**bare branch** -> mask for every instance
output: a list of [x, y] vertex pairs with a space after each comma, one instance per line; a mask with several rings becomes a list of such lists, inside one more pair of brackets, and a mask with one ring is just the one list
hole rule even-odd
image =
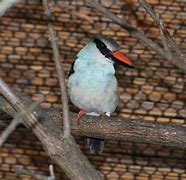
[[[55, 129], [50, 129], [50, 127], [43, 126], [39, 120], [38, 122], [38, 118], [46, 122], [44, 117], [46, 116], [45, 110], [43, 110], [43, 113], [40, 118], [38, 112], [39, 107], [38, 109], [27, 115], [24, 119], [23, 123], [28, 127], [32, 127], [32, 129], [35, 134], [41, 142], [46, 152], [48, 153], [52, 160], [54, 160], [56, 164], [58, 164], [71, 179], [84, 180], [101, 180], [102, 178], [92, 165], [90, 163], [87, 158], [83, 155], [76, 143], [74, 139], [71, 135], [67, 138], [65, 138], [61, 131], [60, 125], [56, 126]], [[3, 110], [11, 110], [7, 113], [13, 113], [14, 116], [14, 109], [19, 112], [20, 111], [25, 111], [25, 105], [31, 104], [29, 103], [31, 102], [28, 98], [25, 102], [25, 98], [22, 94], [18, 99], [3, 80], [0, 77], [0, 92], [8, 101], [12, 106], [12, 108], [6, 104], [8, 102], [3, 99], [1, 106]], [[59, 131], [55, 137], [52, 132]], [[54, 122], [49, 122], [51, 127]], [[61, 121], [61, 112], [59, 118]], [[6, 103], [4, 107], [3, 102]], [[9, 99], [12, 97], [14, 99]], [[20, 102], [19, 98], [22, 100]]]
[[175, 58], [173, 54], [172, 54], [169, 49], [169, 57], [170, 55], [172, 56], [171, 59], [173, 62], [174, 60], [176, 64], [177, 61], [182, 61], [182, 65], [186, 70], [186, 55], [185, 55], [177, 44], [172, 37], [166, 27], [163, 20], [161, 19], [159, 15], [155, 13], [155, 12], [148, 3], [144, 0], [138, 0], [139, 2], [150, 16], [151, 16], [154, 21], [158, 26], [161, 29], [163, 37], [164, 37], [164, 41], [163, 39], [164, 42], [165, 40], [164, 47], [166, 43], [167, 44], [166, 48], [167, 46], [168, 50], [170, 45], [170, 48], [174, 50], [179, 57], [180, 55], [180, 58]]
[[67, 94], [65, 80], [65, 76], [64, 71], [63, 69], [60, 61], [61, 59], [58, 46], [57, 45], [55, 34], [51, 20], [51, 14], [50, 9], [49, 9], [47, 0], [43, 0], [43, 4], [48, 23], [49, 37], [49, 39], [51, 43], [53, 51], [54, 57], [54, 59], [58, 76], [60, 86], [61, 94], [61, 98], [63, 109], [63, 124], [64, 122], [63, 129], [64, 137], [66, 137], [70, 136], [70, 131], [69, 114], [68, 99]]
[[[0, 92], [6, 99], [17, 112], [24, 112], [26, 111], [25, 108], [24, 104], [19, 100], [13, 92], [4, 81], [0, 78]], [[37, 119], [34, 115], [34, 113], [29, 113], [31, 114], [26, 115], [27, 121], [23, 121], [27, 127], [32, 127], [33, 131], [37, 130], [36, 131], [37, 133], [41, 135], [40, 136], [44, 138], [46, 135], [43, 130], [42, 126], [39, 123]], [[37, 126], [34, 125], [37, 124]]]
[[39, 100], [35, 102], [28, 108], [23, 112], [22, 112], [15, 114], [15, 116], [11, 123], [9, 125], [2, 133], [0, 136], [0, 147], [1, 147], [10, 135], [16, 128], [20, 123], [22, 123], [24, 117], [34, 110], [42, 101], [43, 100]]
[[[125, 29], [132, 35], [138, 39], [143, 45], [147, 45], [146, 46], [151, 48], [156, 52], [162, 57], [168, 60], [170, 59], [169, 54], [165, 53], [164, 49], [159, 46], [159, 45], [155, 43], [150, 39], [146, 37], [144, 33], [140, 31], [136, 28], [131, 25], [125, 21], [125, 20], [118, 17], [111, 12], [100, 3], [99, 4], [97, 0], [94, 1], [90, 0], [86, 0], [84, 1], [88, 4], [87, 5], [97, 10], [110, 19], [115, 23], [119, 25]], [[180, 58], [180, 60], [178, 61], [175, 60], [174, 62], [172, 59], [173, 64], [177, 66], [179, 68], [186, 72], [186, 63], [184, 59], [185, 58]]]
[[[71, 113], [71, 124], [72, 134], [78, 136], [83, 136], [107, 139], [121, 140], [133, 142], [147, 143], [167, 146], [168, 147], [176, 147], [182, 149], [186, 149], [186, 127], [181, 126], [171, 123], [167, 123], [147, 122], [140, 120], [130, 120], [125, 118], [117, 117], [95, 117], [87, 116], [83, 117], [81, 121], [80, 126], [77, 126], [76, 119], [75, 121], [76, 115], [75, 113]], [[61, 135], [61, 131], [59, 127], [61, 125], [60, 120], [61, 122], [61, 111], [58, 109], [37, 109], [37, 113], [39, 117], [42, 117], [43, 126], [46, 129], [48, 136], [54, 136], [57, 140]], [[6, 103], [0, 95], [0, 104], [5, 107], [4, 110], [12, 115], [14, 114], [7, 105], [7, 101]], [[30, 102], [30, 98], [23, 96], [21, 93], [19, 96], [25, 99], [21, 99], [26, 102]]]

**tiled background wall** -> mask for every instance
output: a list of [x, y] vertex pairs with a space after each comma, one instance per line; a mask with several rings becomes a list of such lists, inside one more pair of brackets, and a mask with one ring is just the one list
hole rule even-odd
[[[110, 20], [95, 11], [84, 5], [83, 1], [68, 0], [58, 1], [53, 9], [54, 17], [54, 23], [64, 67], [67, 74], [70, 68], [70, 64], [75, 58], [77, 53], [91, 38], [97, 34], [101, 34], [113, 37], [120, 45], [121, 49], [128, 57], [134, 61], [136, 68], [131, 70], [125, 68], [117, 67], [117, 75], [119, 83], [119, 90], [121, 94], [121, 101], [117, 111], [117, 115], [134, 119], [143, 119], [147, 121], [170, 122], [185, 125], [186, 113], [186, 109], [185, 105], [186, 99], [185, 85], [186, 81], [186, 75], [171, 63], [157, 55], [155, 52], [141, 44], [124, 30]], [[25, 0], [8, 11], [0, 20], [0, 76], [13, 87], [31, 96], [34, 101], [42, 97], [46, 99], [41, 105], [46, 108], [53, 107], [61, 107], [60, 102], [60, 94], [53, 59], [51, 47], [48, 38], [47, 26], [43, 14], [43, 9], [40, 1], [36, 0]], [[106, 142], [105, 152], [100, 156], [95, 156], [89, 155], [90, 159], [103, 174], [109, 179], [173, 179], [186, 178], [185, 166], [186, 162], [186, 156], [184, 151], [177, 149], [170, 149], [153, 145], [121, 142], [111, 140]], [[14, 169], [19, 166], [47, 174], [50, 160], [43, 151], [42, 146], [31, 132], [21, 127], [12, 136], [0, 151], [0, 179], [30, 179], [25, 175], [19, 176], [14, 174]], [[157, 42], [161, 42], [158, 29], [151, 19], [139, 5], [137, 0], [130, 1], [124, 0], [100, 0], [101, 3], [118, 16], [126, 19], [132, 24], [142, 30], [149, 37]], [[148, 0], [165, 21], [169, 30], [178, 44], [186, 51], [186, 33], [185, 29], [186, 15], [186, 5], [183, 1], [163, 0]], [[55, 167], [56, 175], [60, 180], [63, 176], [59, 168]], [[86, 14], [90, 19], [86, 20], [77, 14]], [[83, 140], [79, 140], [80, 144], [83, 144]], [[2, 123], [2, 129], [6, 126]]]

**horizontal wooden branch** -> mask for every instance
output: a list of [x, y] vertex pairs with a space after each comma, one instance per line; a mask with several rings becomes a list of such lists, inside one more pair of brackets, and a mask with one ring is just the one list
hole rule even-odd
[[[81, 136], [94, 137], [98, 138], [120, 140], [134, 142], [147, 143], [160, 145], [164, 145], [168, 147], [176, 147], [182, 149], [186, 149], [186, 128], [172, 123], [167, 123], [147, 122], [140, 120], [131, 120], [118, 117], [98, 117], [86, 116], [82, 118], [79, 126], [77, 125], [76, 118], [76, 113], [70, 113], [70, 117], [72, 130], [73, 135]], [[52, 136], [58, 139], [62, 135], [61, 118], [61, 111], [58, 109], [45, 109], [39, 108], [36, 112], [47, 134]], [[1, 109], [12, 115], [13, 110], [4, 99], [0, 96]], [[27, 107], [31, 101], [29, 97], [24, 96], [19, 93], [19, 96], [26, 105]]]

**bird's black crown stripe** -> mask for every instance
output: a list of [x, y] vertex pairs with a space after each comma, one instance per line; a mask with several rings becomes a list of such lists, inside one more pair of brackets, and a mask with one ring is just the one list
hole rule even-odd
[[96, 45], [99, 50], [105, 57], [110, 59], [110, 58], [112, 54], [112, 53], [102, 41], [97, 38], [95, 38], [94, 41]]

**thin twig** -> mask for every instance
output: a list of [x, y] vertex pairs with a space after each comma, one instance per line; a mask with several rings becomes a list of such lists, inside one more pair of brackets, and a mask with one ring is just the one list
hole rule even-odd
[[[169, 54], [165, 53], [164, 49], [160, 47], [157, 43], [153, 42], [152, 40], [145, 36], [145, 34], [134, 27], [125, 20], [121, 18], [120, 18], [111, 12], [100, 3], [96, 0], [92, 1], [93, 0], [85, 0], [86, 4], [91, 7], [97, 10], [110, 19], [115, 23], [119, 25], [126, 30], [132, 35], [138, 39], [143, 45], [147, 45], [146, 46], [151, 48], [156, 52], [162, 57], [168, 60], [170, 59], [170, 58]], [[175, 59], [172, 60], [173, 64], [177, 66], [179, 68], [186, 72], [186, 63], [184, 58], [180, 58], [179, 61], [177, 59], [173, 60]]]
[[[174, 40], [172, 36], [170, 34], [166, 27], [166, 25], [165, 25], [163, 20], [160, 17], [151, 7], [145, 0], [138, 0], [139, 2], [143, 7], [146, 11], [151, 17], [158, 26], [162, 31], [162, 36], [163, 34], [164, 40], [162, 41], [166, 41], [167, 46], [166, 47], [167, 48], [169, 49], [169, 46], [175, 51], [178, 56], [180, 56], [181, 59], [177, 59], [179, 60], [183, 59], [181, 60], [185, 63], [181, 64], [186, 67], [186, 65], [183, 64], [186, 64], [186, 56]], [[174, 57], [170, 58], [173, 59], [174, 59]], [[171, 55], [172, 56], [173, 56], [172, 52]], [[169, 52], [171, 52], [170, 49]], [[164, 46], [165, 47], [165, 43]], [[169, 55], [170, 57], [170, 54]]]
[[42, 175], [30, 170], [22, 169], [17, 169], [15, 170], [16, 174], [24, 174], [32, 176], [34, 179], [43, 180], [55, 180], [54, 172], [53, 169], [53, 165], [49, 165], [49, 168], [50, 176]]
[[61, 94], [61, 98], [63, 110], [63, 131], [64, 137], [69, 137], [70, 135], [70, 131], [69, 114], [68, 100], [66, 88], [64, 71], [63, 69], [60, 61], [61, 59], [58, 46], [57, 45], [54, 29], [51, 20], [51, 14], [50, 9], [49, 9], [47, 0], [43, 0], [43, 3], [44, 9], [47, 19], [49, 34], [49, 39], [51, 43], [53, 51], [54, 57], [54, 59], [58, 76], [60, 86]]
[[1, 147], [10, 135], [16, 128], [20, 123], [22, 123], [24, 117], [34, 110], [42, 101], [43, 100], [39, 100], [35, 102], [31, 105], [31, 106], [24, 110], [26, 111], [18, 113], [17, 113], [12, 121], [9, 125], [2, 133], [0, 136], [0, 147]]
[[162, 41], [162, 42], [164, 49], [166, 54], [167, 52], [168, 57], [169, 56], [168, 60], [172, 60], [173, 56], [174, 56], [171, 52], [166, 39], [163, 32], [161, 28], [158, 29], [160, 29], [160, 33]]

